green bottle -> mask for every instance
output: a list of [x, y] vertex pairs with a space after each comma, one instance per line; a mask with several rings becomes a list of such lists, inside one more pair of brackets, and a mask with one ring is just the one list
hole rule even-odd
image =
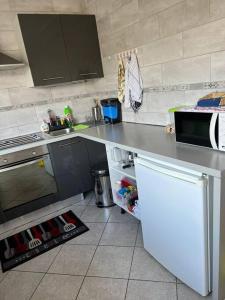
[[70, 108], [68, 105], [64, 107], [64, 114], [67, 120], [68, 124], [69, 127], [73, 127], [73, 122], [74, 124], [73, 119], [73, 113], [71, 108]]

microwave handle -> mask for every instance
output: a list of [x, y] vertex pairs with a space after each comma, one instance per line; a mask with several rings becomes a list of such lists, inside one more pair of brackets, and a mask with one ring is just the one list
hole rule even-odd
[[210, 141], [213, 149], [217, 149], [218, 151], [218, 147], [217, 145], [215, 136], [216, 122], [218, 117], [218, 113], [213, 113], [211, 118], [209, 132]]

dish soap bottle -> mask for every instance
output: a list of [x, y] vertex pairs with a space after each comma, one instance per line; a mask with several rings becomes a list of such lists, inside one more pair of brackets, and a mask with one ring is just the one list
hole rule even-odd
[[68, 126], [68, 127], [72, 128], [70, 127], [73, 127], [73, 122], [74, 124], [73, 120], [73, 116], [72, 109], [71, 110], [70, 106], [66, 105], [64, 108], [64, 114], [66, 118]]

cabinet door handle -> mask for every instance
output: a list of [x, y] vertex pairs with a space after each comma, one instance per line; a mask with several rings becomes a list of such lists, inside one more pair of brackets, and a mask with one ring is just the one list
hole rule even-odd
[[51, 80], [62, 79], [65, 77], [59, 76], [57, 77], [53, 77], [45, 78], [41, 79], [44, 81]]
[[80, 143], [82, 141], [75, 141], [77, 142], [72, 142], [60, 145], [58, 146], [62, 148], [63, 147], [64, 147], [74, 144]]
[[86, 76], [93, 75], [97, 75], [97, 72], [91, 72], [89, 73], [80, 73], [80, 76]]

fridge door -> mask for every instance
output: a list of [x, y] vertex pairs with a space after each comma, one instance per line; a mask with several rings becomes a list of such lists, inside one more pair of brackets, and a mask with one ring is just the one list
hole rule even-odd
[[144, 244], [144, 248], [167, 269], [182, 281], [203, 296], [206, 296], [209, 292], [209, 266], [208, 233], [208, 214], [207, 191], [207, 179], [201, 174], [193, 174], [189, 171], [174, 168], [170, 166], [162, 165], [142, 159], [137, 158], [135, 162], [135, 167], [139, 199], [141, 207], [141, 216]]

